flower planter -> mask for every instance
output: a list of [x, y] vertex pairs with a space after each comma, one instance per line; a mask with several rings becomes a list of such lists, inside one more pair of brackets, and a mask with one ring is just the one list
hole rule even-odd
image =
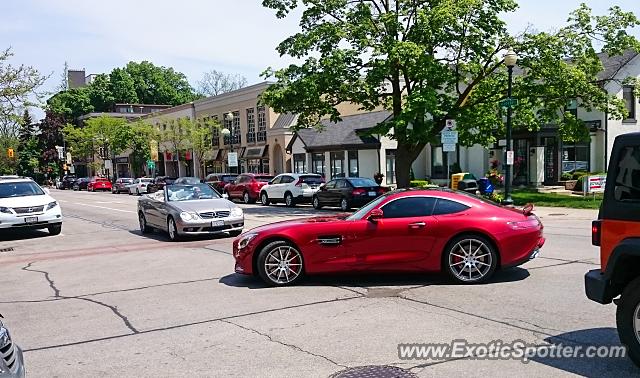
[[579, 180], [566, 180], [568, 181], [564, 181], [564, 184], [565, 190], [573, 191], [576, 189], [576, 185], [578, 181]]

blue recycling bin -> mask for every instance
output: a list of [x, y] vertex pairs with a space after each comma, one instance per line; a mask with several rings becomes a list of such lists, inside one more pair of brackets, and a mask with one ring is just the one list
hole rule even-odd
[[493, 193], [494, 191], [494, 187], [490, 180], [487, 178], [481, 178], [477, 180], [478, 182], [478, 186], [479, 190], [482, 195], [488, 195]]

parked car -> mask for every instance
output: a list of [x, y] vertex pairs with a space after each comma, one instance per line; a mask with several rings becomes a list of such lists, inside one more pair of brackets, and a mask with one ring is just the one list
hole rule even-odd
[[118, 194], [124, 192], [129, 192], [128, 186], [134, 183], [134, 179], [130, 178], [118, 178], [112, 186], [112, 193], [114, 194]]
[[204, 182], [203, 180], [197, 177], [180, 177], [176, 179], [174, 183], [177, 184], [190, 185], [194, 185], [199, 184]]
[[518, 265], [536, 257], [545, 241], [542, 224], [529, 208], [521, 211], [503, 207], [475, 196], [444, 189], [411, 189], [386, 193], [351, 215], [325, 216], [274, 223], [256, 228], [239, 236], [233, 242], [233, 255], [236, 261], [235, 273], [259, 276], [267, 284], [277, 286], [297, 283], [305, 274], [367, 272], [446, 272], [453, 281], [466, 284], [485, 283], [496, 270]]
[[343, 211], [347, 211], [353, 207], [361, 207], [377, 197], [385, 193], [387, 189], [378, 185], [374, 180], [367, 178], [338, 178], [330, 181], [321, 187], [314, 195], [312, 200], [312, 204], [315, 209], [319, 209], [325, 206], [338, 206]]
[[51, 235], [56, 235], [60, 234], [62, 227], [62, 213], [60, 207], [56, 201], [48, 194], [48, 190], [42, 188], [35, 182], [31, 179], [25, 178], [9, 179], [0, 181], [0, 230], [5, 229], [5, 230], [18, 228], [29, 229], [47, 229]]
[[149, 185], [153, 183], [153, 179], [151, 178], [138, 178], [134, 180], [132, 184], [128, 185], [129, 194], [131, 195], [136, 194], [136, 195], [140, 195], [144, 193], [149, 193], [148, 188]]
[[606, 180], [599, 183], [605, 186], [604, 193], [597, 220], [592, 222], [592, 244], [600, 248], [600, 268], [589, 271], [585, 277], [586, 296], [593, 301], [602, 304], [616, 303], [616, 323], [620, 342], [625, 345], [629, 358], [640, 368], [640, 133], [629, 133], [616, 137], [611, 154]]
[[87, 187], [87, 191], [91, 192], [96, 191], [111, 191], [112, 187], [112, 185], [109, 179], [108, 178], [100, 177], [94, 177], [88, 182]]
[[167, 176], [157, 176], [153, 181], [152, 183], [148, 185], [148, 192], [151, 193], [156, 192], [163, 189], [166, 185], [173, 184], [176, 180], [176, 178], [174, 178]]
[[238, 174], [222, 173], [213, 173], [215, 174], [210, 174], [206, 177], [205, 182], [220, 193], [223, 193], [225, 185], [232, 182], [237, 178]]
[[20, 347], [14, 343], [8, 330], [1, 320], [3, 318], [0, 313], [0, 377], [5, 378], [25, 378], [25, 371], [23, 353]]
[[83, 178], [79, 178], [73, 182], [73, 190], [76, 191], [87, 190], [88, 185], [91, 179], [90, 177], [85, 177]]
[[237, 236], [242, 232], [244, 225], [244, 215], [242, 209], [235, 204], [223, 198], [207, 184], [197, 184], [191, 185], [173, 184], [167, 186], [161, 191], [141, 197], [138, 201], [138, 216], [141, 233], [148, 233], [154, 229], [158, 229], [167, 232], [171, 241], [179, 240], [182, 236], [193, 235], [228, 233], [232, 236]]
[[291, 208], [298, 203], [311, 202], [314, 195], [325, 181], [320, 174], [300, 174], [286, 173], [277, 176], [268, 184], [262, 187], [260, 195], [261, 203], [266, 206], [272, 203], [282, 202]]
[[77, 176], [75, 175], [65, 175], [60, 182], [60, 186], [59, 189], [64, 190], [69, 189], [73, 189], [73, 186], [76, 180], [77, 180]]
[[247, 173], [245, 174], [241, 174], [231, 183], [225, 185], [224, 190], [230, 200], [237, 199], [241, 199], [246, 204], [255, 203], [259, 197], [261, 188], [269, 183], [274, 177], [266, 174], [251, 174]]

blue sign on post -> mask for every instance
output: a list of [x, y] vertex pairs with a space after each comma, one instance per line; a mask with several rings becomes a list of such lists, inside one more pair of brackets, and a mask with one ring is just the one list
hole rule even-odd
[[453, 130], [443, 130], [441, 133], [441, 143], [444, 144], [457, 144], [458, 142], [458, 132]]

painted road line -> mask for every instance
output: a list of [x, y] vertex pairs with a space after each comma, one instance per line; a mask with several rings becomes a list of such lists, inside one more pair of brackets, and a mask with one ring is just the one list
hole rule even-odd
[[137, 212], [135, 211], [127, 210], [123, 210], [109, 207], [103, 206], [92, 205], [88, 204], [80, 203], [75, 203], [75, 204], [83, 206], [87, 206], [97, 208], [110, 210], [114, 211], [127, 213], [131, 213], [135, 214]]

